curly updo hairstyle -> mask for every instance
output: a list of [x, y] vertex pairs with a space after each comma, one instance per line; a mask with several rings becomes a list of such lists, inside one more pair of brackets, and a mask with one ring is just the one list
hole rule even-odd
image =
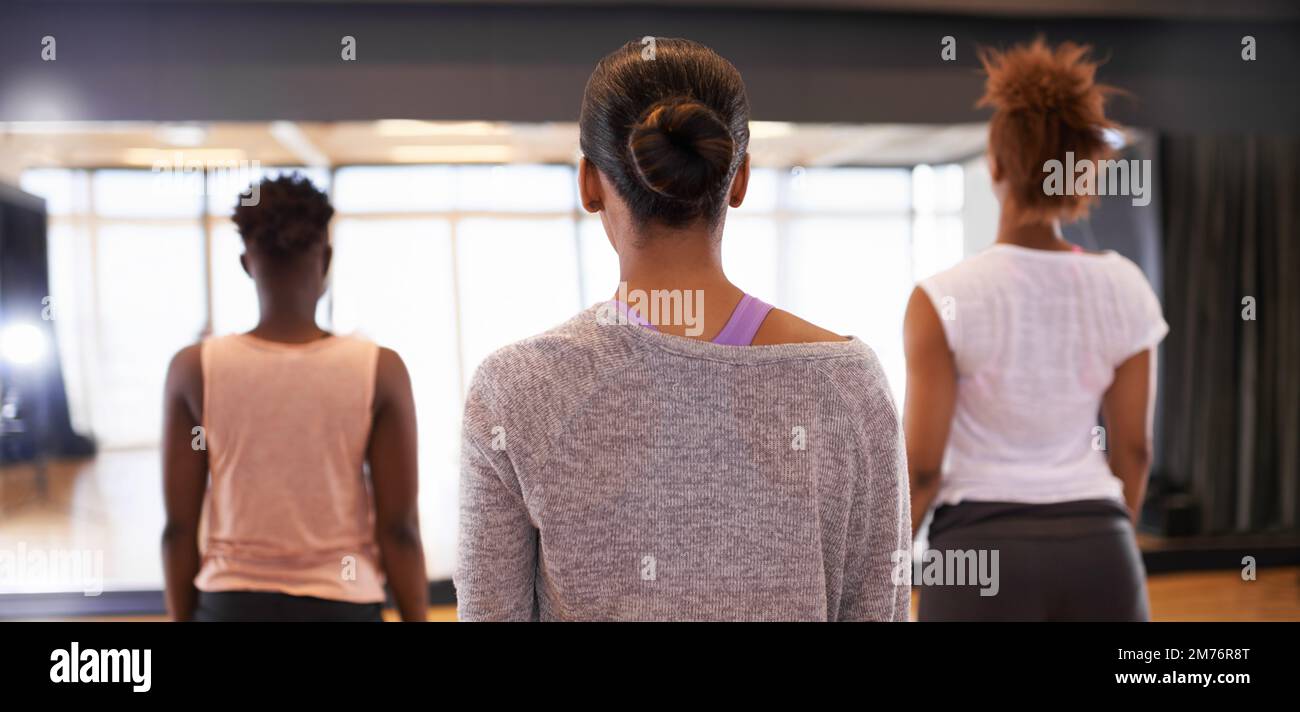
[[995, 109], [990, 121], [989, 148], [1009, 187], [1008, 198], [1018, 206], [1023, 223], [1046, 222], [1059, 218], [1070, 222], [1085, 214], [1091, 201], [1091, 195], [1048, 195], [1043, 188], [1044, 166], [1052, 158], [1065, 163], [1067, 151], [1073, 153], [1076, 162], [1083, 159], [1099, 161], [1112, 154], [1103, 131], [1116, 125], [1105, 117], [1104, 101], [1116, 89], [1095, 83], [1096, 62], [1090, 59], [1091, 47], [1067, 41], [1052, 49], [1041, 36], [1029, 44], [1016, 46], [1004, 52], [981, 47], [979, 57], [987, 76], [985, 93], [976, 106]]
[[247, 248], [275, 257], [291, 257], [300, 254], [309, 248], [328, 239], [328, 225], [334, 211], [326, 195], [314, 186], [300, 172], [261, 180], [257, 187], [255, 204], [244, 205], [242, 200], [236, 205], [232, 218]]
[[686, 39], [655, 38], [653, 46], [632, 40], [599, 61], [586, 86], [579, 120], [581, 152], [613, 183], [637, 220], [679, 227], [704, 219], [712, 227], [724, 214], [731, 183], [746, 154], [749, 137], [749, 104], [742, 78], [734, 66], [706, 46]]

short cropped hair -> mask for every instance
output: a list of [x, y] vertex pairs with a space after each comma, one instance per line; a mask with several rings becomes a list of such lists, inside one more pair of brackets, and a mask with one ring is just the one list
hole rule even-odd
[[313, 245], [327, 240], [329, 223], [334, 211], [326, 195], [314, 186], [300, 172], [261, 180], [253, 194], [258, 199], [249, 205], [237, 204], [232, 217], [247, 248], [275, 256], [292, 256], [303, 252]]

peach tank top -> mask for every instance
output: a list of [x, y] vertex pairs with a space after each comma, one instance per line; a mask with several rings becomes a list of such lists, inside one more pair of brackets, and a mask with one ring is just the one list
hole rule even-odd
[[283, 344], [241, 334], [207, 339], [201, 346], [204, 396], [203, 421], [211, 471], [203, 559], [195, 585], [202, 591], [267, 591], [360, 603], [384, 601], [383, 576], [374, 535], [374, 509], [364, 466], [371, 425], [378, 346], [361, 338], [333, 336], [306, 344]]

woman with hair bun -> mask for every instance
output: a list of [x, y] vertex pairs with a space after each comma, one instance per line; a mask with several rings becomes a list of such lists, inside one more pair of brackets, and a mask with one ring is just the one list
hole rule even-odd
[[1053, 49], [1041, 39], [1005, 52], [987, 51], [981, 55], [988, 79], [981, 105], [993, 107], [988, 148], [990, 173], [1001, 208], [996, 244], [953, 268], [921, 282], [912, 295], [905, 318], [907, 393], [904, 411], [914, 526], [918, 528], [932, 505], [937, 505], [929, 531], [932, 551], [985, 551], [998, 556], [996, 588], [946, 584], [921, 589], [920, 620], [1148, 620], [1145, 574], [1133, 534], [1148, 475], [1156, 378], [1155, 347], [1167, 332], [1158, 300], [1137, 265], [1114, 252], [1089, 253], [1063, 239], [1060, 224], [1086, 214], [1091, 196], [1051, 194], [1043, 186], [1049, 161], [1099, 161], [1110, 153], [1102, 131], [1112, 126], [1102, 110], [1107, 87], [1096, 85], [1087, 47], [1067, 42]]
[[642, 44], [633, 41], [600, 60], [586, 87], [581, 113], [580, 193], [585, 209], [598, 214], [620, 262], [621, 282], [614, 299], [592, 307], [552, 330], [500, 350], [482, 363], [468, 395], [464, 421], [459, 562], [455, 583], [461, 620], [903, 620], [907, 617], [910, 587], [895, 565], [911, 539], [901, 435], [885, 376], [873, 352], [857, 339], [838, 336], [749, 296], [727, 279], [720, 261], [726, 209], [742, 204], [749, 176], [747, 95], [738, 70], [707, 47], [688, 40], [657, 38], [654, 57], [642, 57]]
[[[236, 206], [233, 217], [246, 249], [240, 261], [257, 288], [261, 319], [251, 332], [211, 338], [180, 351], [173, 359], [166, 381], [163, 442], [164, 489], [167, 519], [162, 544], [168, 609], [175, 620], [224, 621], [379, 621], [387, 583], [404, 620], [424, 620], [427, 612], [427, 581], [417, 515], [416, 421], [408, 373], [400, 356], [365, 339], [331, 334], [317, 326], [315, 315], [332, 257], [327, 228], [334, 211], [326, 196], [299, 174], [261, 181], [255, 204]], [[206, 497], [207, 527], [200, 554], [199, 523]]]

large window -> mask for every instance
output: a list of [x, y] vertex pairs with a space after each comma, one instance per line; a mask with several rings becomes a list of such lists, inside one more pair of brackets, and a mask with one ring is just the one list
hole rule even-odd
[[358, 331], [399, 352], [409, 366], [416, 398], [421, 436], [421, 517], [430, 577], [449, 578], [454, 570], [461, 403], [475, 368], [492, 350], [563, 321], [580, 308], [573, 171], [567, 166], [364, 166], [338, 169], [334, 197], [339, 214], [334, 230], [335, 258], [331, 291], [334, 325], [341, 331]]
[[[399, 352], [410, 369], [421, 431], [421, 514], [431, 578], [447, 579], [454, 569], [460, 420], [463, 396], [478, 363], [495, 348], [558, 324], [583, 307], [615, 293], [619, 264], [598, 220], [579, 209], [572, 165], [414, 165], [346, 167], [305, 173], [330, 194], [337, 211], [332, 236], [335, 252], [329, 291], [320, 308], [321, 323], [341, 333], [360, 333]], [[228, 217], [243, 185], [209, 176], [163, 184], [148, 170], [38, 170], [25, 173], [23, 187], [49, 200], [51, 283], [59, 314], [56, 326], [75, 424], [109, 449], [157, 446], [161, 384], [169, 356], [205, 334], [245, 331], [257, 323], [256, 295], [238, 260], [243, 246]], [[960, 166], [931, 167], [755, 169], [744, 206], [728, 215], [723, 257], [729, 275], [741, 288], [826, 328], [859, 336], [876, 350], [900, 401], [904, 383], [900, 325], [913, 282], [957, 262], [962, 255]]]

